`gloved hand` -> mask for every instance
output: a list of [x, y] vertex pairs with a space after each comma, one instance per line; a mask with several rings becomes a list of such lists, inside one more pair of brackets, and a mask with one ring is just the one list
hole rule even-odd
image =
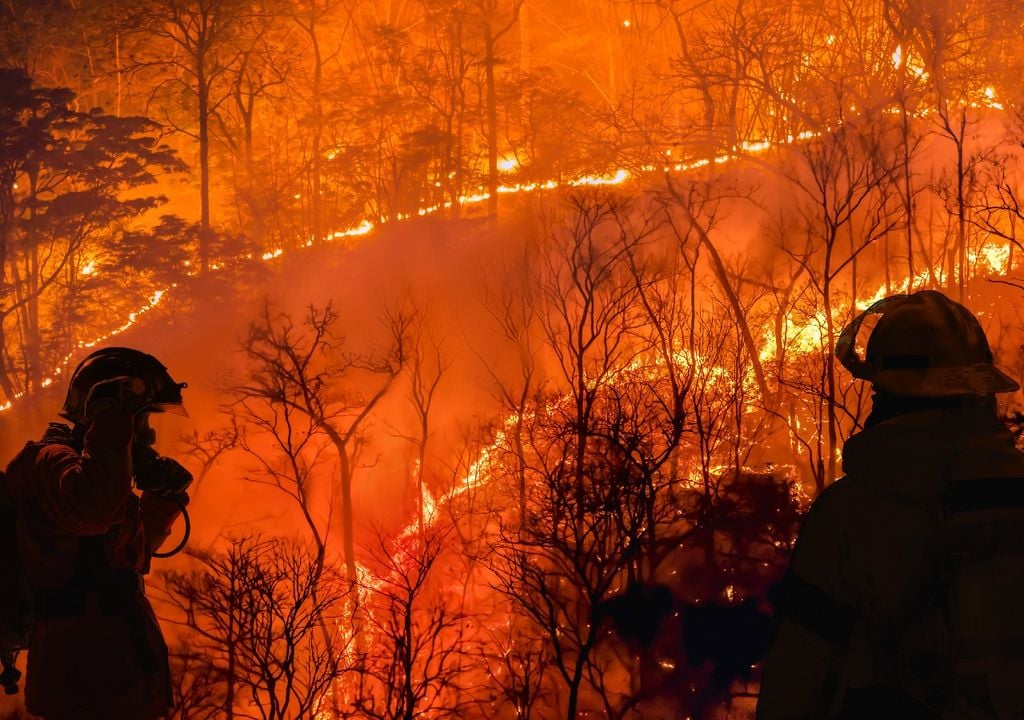
[[186, 491], [193, 481], [193, 475], [177, 461], [169, 457], [156, 456], [141, 466], [136, 468], [134, 473], [135, 485], [139, 490], [153, 492], [159, 495], [168, 496], [180, 495]]
[[108, 410], [118, 410], [133, 415], [151, 402], [151, 394], [146, 384], [142, 379], [123, 376], [109, 379], [97, 383], [90, 388], [85, 405], [85, 417], [91, 421], [98, 413]]

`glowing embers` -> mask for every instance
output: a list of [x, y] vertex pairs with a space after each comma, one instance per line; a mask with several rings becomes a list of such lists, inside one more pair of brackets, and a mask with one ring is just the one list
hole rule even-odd
[[461, 205], [468, 204], [473, 204], [481, 202], [490, 198], [490, 194], [486, 192], [482, 192], [474, 194], [459, 196], [458, 201]]

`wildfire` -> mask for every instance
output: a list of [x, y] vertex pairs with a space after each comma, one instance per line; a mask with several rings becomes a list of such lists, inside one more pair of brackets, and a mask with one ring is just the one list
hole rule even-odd
[[[807, 130], [795, 135], [788, 135], [783, 142], [773, 142], [769, 139], [743, 142], [730, 153], [662, 166], [650, 164], [642, 166], [643, 171], [687, 172], [703, 168], [712, 164], [720, 165], [748, 156], [766, 153], [777, 145], [802, 142], [821, 136], [820, 132]], [[607, 173], [583, 176], [563, 183], [553, 180], [545, 182], [497, 186], [498, 194], [515, 194], [551, 190], [559, 187], [616, 186], [623, 184], [632, 177], [628, 170], [620, 168]], [[54, 375], [59, 375], [77, 354], [78, 350], [91, 348], [132, 328], [141, 316], [158, 305], [167, 292], [176, 285], [156, 291], [146, 303], [131, 313], [124, 323], [88, 341], [78, 341], [73, 352], [67, 354], [41, 383], [44, 388], [52, 384]], [[393, 220], [381, 217], [378, 223], [365, 219], [352, 227], [327, 233], [322, 240], [329, 241], [368, 235], [378, 224], [407, 219], [413, 215], [423, 217], [452, 207], [451, 200], [421, 208], [407, 214], [398, 213]], [[798, 325], [789, 317], [786, 321], [786, 337], [795, 341], [798, 351], [805, 352], [820, 346], [822, 321], [816, 317]], [[969, 253], [970, 260], [976, 264], [981, 258], [992, 273], [1003, 273], [1008, 263], [1009, 247], [987, 244]], [[897, 46], [892, 58], [895, 68], [903, 66], [920, 77], [927, 76], [922, 67], [904, 54], [903, 46]], [[996, 98], [996, 90], [988, 85], [980, 94], [979, 104], [1002, 111], [1003, 106]], [[457, 200], [460, 205], [474, 205], [490, 200], [490, 193], [481, 190], [477, 193], [460, 195]], [[499, 160], [498, 167], [504, 174], [513, 172], [520, 167], [515, 155], [506, 155]], [[763, 362], [776, 356], [774, 337], [765, 337], [760, 355]], [[262, 253], [259, 259], [267, 263], [281, 257], [286, 251], [278, 246]], [[0, 413], [8, 410], [26, 394], [22, 390], [0, 406]], [[79, 269], [80, 275], [89, 276], [96, 272], [95, 261], [88, 261]], [[914, 286], [933, 276], [930, 270], [914, 277]], [[317, 240], [310, 236], [301, 247], [312, 247]], [[209, 270], [216, 271], [224, 268], [224, 263], [212, 263]], [[873, 299], [857, 302], [857, 307], [870, 305]], [[880, 297], [886, 291], [883, 286], [873, 297]], [[911, 285], [908, 278], [901, 283], [903, 289]], [[840, 316], [847, 308], [836, 307], [836, 312]], [[666, 158], [672, 158], [672, 149], [665, 150]], [[245, 259], [254, 259], [250, 253]]]

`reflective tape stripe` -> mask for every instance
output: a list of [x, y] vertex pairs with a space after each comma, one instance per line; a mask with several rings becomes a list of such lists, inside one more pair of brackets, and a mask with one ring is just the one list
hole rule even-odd
[[859, 614], [851, 607], [841, 602], [817, 586], [790, 571], [782, 581], [779, 591], [778, 609], [780, 617], [787, 619], [800, 625], [816, 636], [832, 644], [842, 647], [847, 645]]

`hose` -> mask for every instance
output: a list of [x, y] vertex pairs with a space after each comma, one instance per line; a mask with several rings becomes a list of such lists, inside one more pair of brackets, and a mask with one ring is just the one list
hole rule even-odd
[[181, 510], [185, 525], [184, 534], [181, 540], [172, 550], [164, 552], [153, 552], [152, 556], [158, 558], [166, 558], [174, 556], [183, 550], [189, 540], [191, 532], [191, 520], [185, 503], [179, 495], [175, 500]]

